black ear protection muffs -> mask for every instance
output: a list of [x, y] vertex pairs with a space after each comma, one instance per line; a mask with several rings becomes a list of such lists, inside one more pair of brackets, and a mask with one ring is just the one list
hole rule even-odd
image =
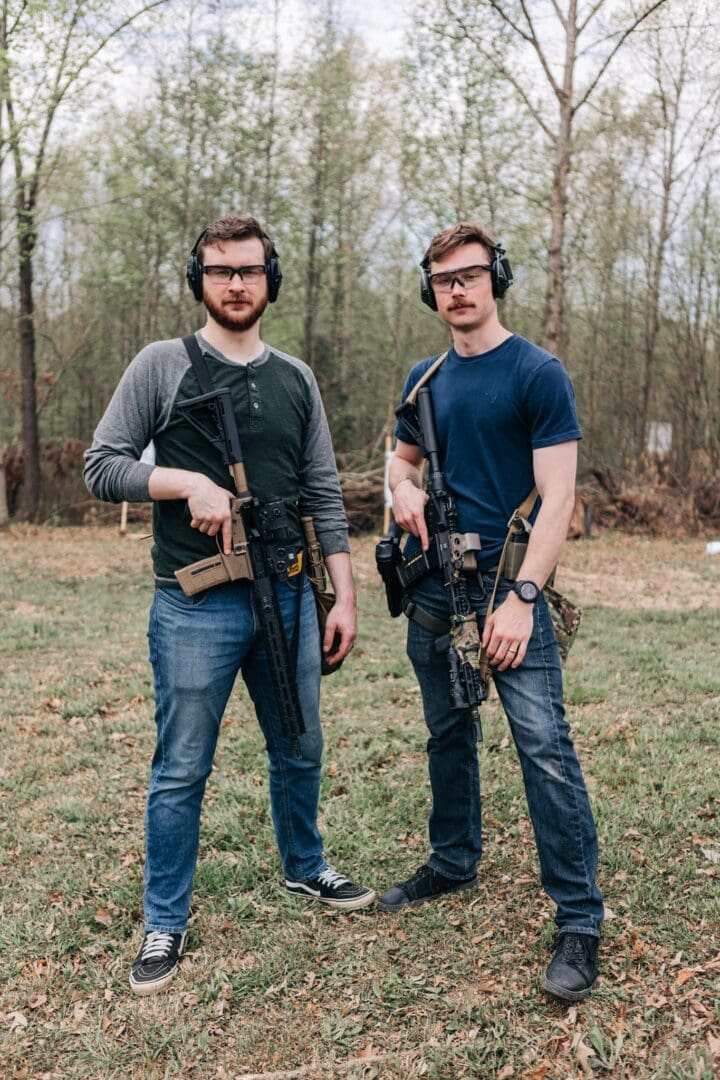
[[[198, 248], [207, 232], [207, 227], [199, 235], [191, 251], [186, 264], [186, 277], [190, 290], [197, 301], [203, 301], [203, 276], [202, 265], [197, 254]], [[274, 303], [278, 295], [283, 276], [281, 271], [279, 259], [274, 243], [270, 241], [272, 246], [269, 258], [266, 264], [266, 275], [268, 287], [268, 303]], [[271, 239], [263, 232], [262, 237], [269, 241]]]
[[[497, 299], [502, 299], [513, 282], [513, 276], [509, 261], [505, 256], [505, 249], [500, 245], [491, 245], [492, 259], [490, 272], [492, 284], [492, 294]], [[427, 251], [420, 265], [421, 269], [421, 301], [433, 310], [437, 310], [437, 303], [432, 286], [429, 268], [429, 260]]]

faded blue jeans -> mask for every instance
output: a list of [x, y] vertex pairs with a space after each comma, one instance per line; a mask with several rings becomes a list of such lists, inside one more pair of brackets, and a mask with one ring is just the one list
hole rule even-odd
[[[518, 752], [540, 864], [542, 886], [557, 906], [556, 922], [560, 930], [599, 936], [604, 904], [595, 880], [598, 855], [597, 834], [583, 777], [564, 716], [560, 662], [549, 612], [542, 595], [534, 607], [534, 626], [524, 661], [517, 670], [493, 671], [494, 681]], [[430, 736], [427, 746], [432, 798], [429, 832], [432, 853], [428, 861], [433, 868], [452, 879], [466, 879], [474, 874], [482, 850], [481, 803], [477, 747], [467, 712], [450, 709], [447, 656], [435, 651], [436, 636], [411, 620], [408, 627], [408, 650], [420, 687]], [[412, 590], [412, 599], [432, 614], [446, 618], [449, 612], [444, 586], [437, 575], [429, 574]], [[470, 600], [481, 625], [487, 604], [476, 581], [469, 579]], [[495, 607], [506, 597], [511, 586], [502, 578]], [[483, 579], [488, 597], [495, 575], [484, 574]]]
[[152, 765], [146, 812], [145, 929], [180, 933], [186, 928], [198, 850], [201, 805], [225, 708], [239, 670], [250, 693], [265, 741], [269, 762], [269, 787], [272, 815], [283, 871], [292, 880], [311, 878], [326, 866], [317, 820], [323, 742], [319, 716], [320, 646], [314, 598], [305, 574], [284, 583], [274, 582], [287, 638], [291, 643], [299, 601], [302, 607], [298, 641], [297, 684], [306, 732], [301, 737], [302, 760], [294, 757], [281, 726], [250, 585], [244, 581], [213, 588], [189, 598], [177, 587], [157, 587], [150, 613], [148, 637], [155, 684], [157, 740]]

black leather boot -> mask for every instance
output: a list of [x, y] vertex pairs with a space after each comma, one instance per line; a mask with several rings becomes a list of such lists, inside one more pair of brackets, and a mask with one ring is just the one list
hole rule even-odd
[[597, 958], [599, 939], [593, 935], [565, 932], [559, 936], [555, 946], [554, 956], [542, 980], [542, 988], [557, 999], [568, 1002], [574, 1002], [584, 999], [589, 993], [597, 977]]

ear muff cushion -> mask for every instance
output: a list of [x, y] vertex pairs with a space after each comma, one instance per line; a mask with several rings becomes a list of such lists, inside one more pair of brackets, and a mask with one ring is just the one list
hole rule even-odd
[[504, 248], [498, 247], [495, 250], [495, 256], [493, 260], [491, 273], [493, 294], [495, 298], [502, 299], [507, 291], [513, 283], [513, 277], [511, 267], [508, 259], [504, 257]]
[[186, 278], [190, 289], [194, 297], [197, 301], [201, 301], [203, 292], [202, 285], [202, 274], [201, 265], [197, 257], [198, 247], [207, 231], [206, 227], [199, 235], [192, 248], [186, 264]]
[[273, 245], [270, 258], [267, 265], [268, 295], [268, 303], [274, 303], [277, 298], [279, 292], [283, 277], [280, 267], [279, 259], [273, 243]]
[[437, 303], [433, 289], [430, 280], [429, 272], [427, 265], [421, 264], [421, 301], [433, 310], [437, 310]]
[[202, 273], [199, 262], [195, 254], [191, 254], [188, 259], [186, 265], [186, 277], [190, 290], [197, 301], [202, 301]]

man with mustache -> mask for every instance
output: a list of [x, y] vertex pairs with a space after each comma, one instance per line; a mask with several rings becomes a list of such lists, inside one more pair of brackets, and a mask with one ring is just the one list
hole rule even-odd
[[[351, 882], [326, 862], [317, 822], [323, 740], [319, 712], [321, 646], [329, 663], [340, 661], [351, 650], [356, 634], [356, 609], [346, 521], [329, 430], [315, 378], [306, 364], [262, 343], [259, 321], [268, 303], [276, 299], [282, 278], [275, 245], [252, 216], [235, 216], [218, 219], [201, 232], [187, 263], [187, 278], [194, 295], [206, 305], [207, 321], [188, 346], [180, 339], [151, 343], [130, 363], [96, 431], [85, 465], [86, 484], [97, 497], [111, 501], [153, 501], [153, 563], [155, 586], [148, 633], [155, 685], [157, 739], [146, 811], [145, 934], [129, 978], [133, 992], [146, 995], [162, 988], [175, 976], [185, 946], [193, 877], [198, 853], [201, 806], [224, 711], [238, 671], [247, 685], [266, 744], [272, 814], [287, 892], [343, 911], [372, 903], [375, 891]], [[191, 362], [191, 350], [201, 353], [213, 388], [229, 387], [251, 493], [263, 503], [282, 500], [289, 525], [288, 548], [302, 552], [301, 513], [312, 516], [336, 596], [321, 644], [314, 599], [301, 559], [273, 585], [292, 659], [305, 732], [300, 735], [301, 758], [295, 756], [282, 723], [256, 603], [248, 579], [229, 582], [186, 597], [174, 575], [177, 570], [222, 550], [230, 555], [232, 480], [220, 453], [188, 421], [177, 404], [201, 394], [200, 378]], [[150, 439], [155, 443], [156, 466], [139, 461]]]
[[[479, 533], [478, 571], [467, 575], [470, 602], [477, 616], [494, 681], [518, 751], [545, 889], [555, 903], [558, 932], [554, 957], [542, 980], [543, 989], [563, 1001], [582, 1000], [594, 984], [603, 904], [596, 882], [597, 836], [584, 781], [564, 717], [559, 654], [542, 589], [558, 560], [574, 505], [577, 441], [581, 438], [570, 380], [558, 359], [501, 325], [496, 305], [513, 280], [503, 251], [479, 224], [462, 222], [435, 235], [422, 263], [422, 298], [450, 328], [453, 347], [425, 385], [431, 389], [443, 472], [458, 507], [459, 533]], [[482, 845], [477, 747], [467, 711], [451, 708], [447, 658], [435, 646], [447, 627], [449, 606], [439, 571], [428, 571], [410, 591], [408, 651], [420, 685], [429, 732], [428, 755], [433, 804], [429, 822], [430, 858], [416, 873], [380, 896], [379, 909], [391, 912], [475, 886]], [[389, 470], [395, 520], [411, 534], [405, 553], [408, 558], [429, 546], [421, 477], [423, 451], [402, 419], [396, 427], [397, 447]], [[485, 618], [511, 515], [536, 485], [542, 505], [529, 516], [533, 526], [516, 581], [501, 577], [494, 609]], [[413, 366], [404, 388], [403, 401], [436, 360], [434, 356]]]

